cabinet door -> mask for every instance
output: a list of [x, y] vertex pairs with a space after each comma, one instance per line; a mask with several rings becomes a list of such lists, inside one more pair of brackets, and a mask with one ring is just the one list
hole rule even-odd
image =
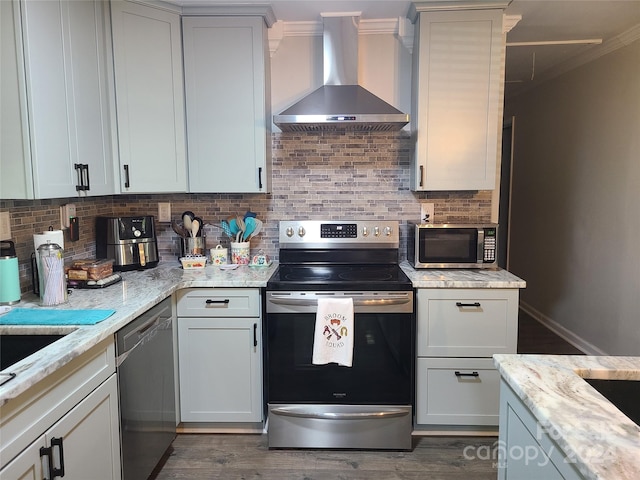
[[186, 192], [186, 164], [181, 39], [179, 14], [125, 1], [111, 1], [118, 134], [119, 142], [121, 192], [126, 193]]
[[183, 19], [185, 87], [189, 165], [189, 192], [213, 192], [238, 193], [269, 192], [270, 124], [268, 70], [269, 55], [266, 51], [266, 25], [261, 17], [248, 18], [218, 17], [188, 17]]
[[261, 400], [262, 381], [261, 376], [261, 340], [259, 319], [234, 318], [230, 319], [218, 318], [188, 318], [178, 317], [178, 339], [181, 418], [181, 422], [258, 422], [262, 421]]
[[54, 445], [51, 453], [53, 468], [60, 469], [64, 464], [64, 474], [60, 473], [56, 478], [63, 477], [70, 480], [105, 479], [120, 480], [120, 459], [117, 382], [114, 374], [71, 410], [44, 434], [31, 444], [0, 471], [0, 480], [40, 480], [44, 478], [51, 478], [47, 458], [40, 455], [41, 447], [49, 447], [62, 438], [62, 456], [60, 446]]
[[504, 44], [502, 33], [502, 9], [441, 12], [423, 12], [419, 14], [414, 51], [412, 128], [416, 139], [412, 174], [414, 190], [485, 190], [494, 188], [498, 158], [502, 119]]
[[[50, 429], [46, 434], [48, 444], [52, 444], [52, 440], [62, 438], [64, 465], [64, 478], [71, 480], [85, 480], [93, 478], [109, 479], [116, 480], [120, 479], [120, 457], [117, 384], [115, 373], [74, 408]], [[54, 467], [59, 468], [57, 456], [59, 450], [54, 446], [53, 450], [54, 458]]]
[[[22, 23], [31, 155], [34, 194], [36, 198], [70, 197], [77, 194], [102, 195], [114, 193], [110, 112], [108, 50], [110, 43], [107, 3], [100, 1], [71, 2], [60, 0], [45, 2], [22, 2]], [[75, 164], [82, 164], [84, 169], [82, 180]]]
[[46, 464], [40, 456], [40, 448], [45, 446], [46, 440], [43, 434], [3, 468], [0, 471], [0, 480], [42, 480], [48, 471], [42, 467]]
[[14, 1], [0, 1], [0, 127], [0, 199], [34, 199], [31, 166], [28, 142], [29, 138], [26, 111], [26, 101], [24, 79], [24, 63], [22, 59], [22, 41], [19, 25], [19, 4]]

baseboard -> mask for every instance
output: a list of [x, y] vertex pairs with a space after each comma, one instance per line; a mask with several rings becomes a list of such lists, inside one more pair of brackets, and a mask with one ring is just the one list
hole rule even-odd
[[264, 433], [263, 425], [260, 423], [208, 423], [191, 423], [180, 423], [176, 428], [177, 433], [185, 434], [187, 433], [192, 434], [196, 433], [209, 434], [227, 433], [238, 434], [260, 434]]
[[546, 327], [560, 337], [587, 355], [609, 355], [599, 348], [585, 340], [571, 331], [545, 315], [527, 303], [520, 300], [519, 308], [534, 319]]
[[485, 437], [498, 437], [498, 427], [468, 426], [434, 426], [436, 425], [428, 427], [422, 426], [417, 426], [412, 432], [412, 436], [418, 437], [423, 436], [462, 436]]

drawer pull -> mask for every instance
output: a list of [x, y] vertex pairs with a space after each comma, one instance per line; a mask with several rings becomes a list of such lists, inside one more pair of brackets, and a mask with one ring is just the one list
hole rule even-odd
[[481, 307], [481, 304], [479, 302], [469, 303], [456, 302], [456, 306], [459, 307], [477, 307], [475, 308]]
[[207, 299], [206, 302], [207, 305], [212, 304], [229, 304], [230, 300], [228, 299], [221, 300], [217, 300]]
[[459, 371], [455, 371], [455, 376], [458, 377], [479, 377], [479, 373], [476, 371], [474, 371], [470, 373], [464, 373]]
[[64, 477], [65, 475], [64, 457], [63, 446], [63, 437], [55, 438], [55, 437], [51, 439], [51, 444], [52, 452], [54, 447], [58, 447], [59, 451], [60, 468], [54, 468], [51, 474], [52, 478], [58, 477]]
[[52, 473], [54, 469], [53, 464], [53, 458], [52, 447], [41, 447], [39, 453], [41, 457], [47, 457], [48, 474], [52, 476], [49, 477], [45, 476], [43, 480], [52, 480], [53, 478]]

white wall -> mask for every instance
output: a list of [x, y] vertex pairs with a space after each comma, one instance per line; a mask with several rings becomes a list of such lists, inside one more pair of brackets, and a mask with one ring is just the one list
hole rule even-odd
[[[361, 34], [359, 36], [359, 65], [358, 72], [359, 84], [403, 112], [410, 114], [411, 54], [398, 38], [392, 34]], [[285, 36], [271, 57], [272, 113], [278, 114], [323, 84], [322, 35], [310, 36]], [[272, 131], [279, 132], [275, 124]]]
[[623, 355], [640, 355], [640, 40], [561, 76], [507, 103], [507, 115], [516, 115], [515, 130], [510, 269], [528, 282], [521, 298], [538, 317], [566, 329], [575, 340], [610, 354]]

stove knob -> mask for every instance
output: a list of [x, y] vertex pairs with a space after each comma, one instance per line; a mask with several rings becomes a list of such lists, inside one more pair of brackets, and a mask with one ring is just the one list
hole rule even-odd
[[369, 235], [369, 231], [367, 226], [364, 226], [362, 230], [362, 235], [365, 237]]
[[385, 236], [390, 236], [392, 232], [392, 228], [388, 226], [386, 226], [383, 231]]
[[298, 236], [303, 238], [306, 233], [305, 229], [301, 226], [298, 229]]
[[294, 229], [291, 227], [287, 227], [285, 232], [288, 237], [292, 237], [294, 234]]
[[141, 231], [137, 229], [134, 229], [133, 232], [133, 234], [136, 238], [141, 236]]
[[374, 234], [377, 238], [380, 234], [380, 230], [378, 226], [375, 226], [374, 229]]

